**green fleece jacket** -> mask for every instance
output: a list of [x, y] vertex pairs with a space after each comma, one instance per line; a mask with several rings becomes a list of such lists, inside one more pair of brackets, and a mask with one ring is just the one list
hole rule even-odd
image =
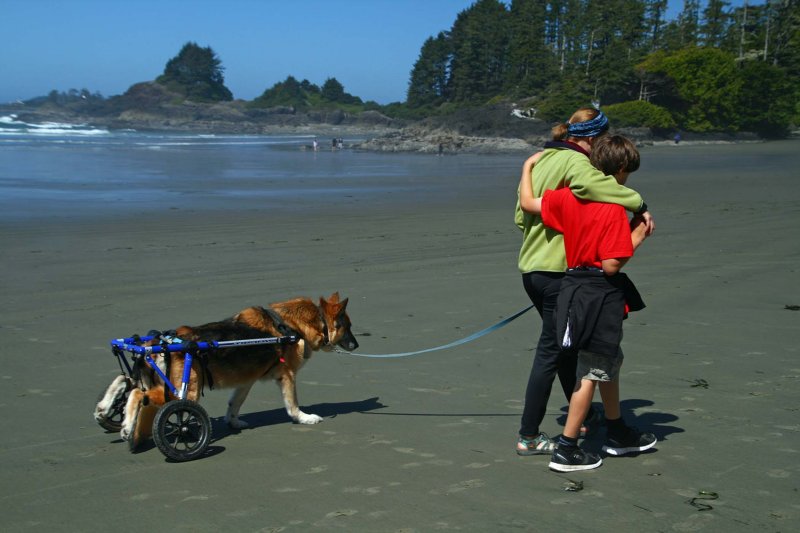
[[[642, 197], [635, 191], [619, 184], [613, 176], [608, 176], [591, 165], [588, 156], [574, 150], [559, 148], [547, 148], [532, 170], [533, 190], [535, 197], [542, 197], [545, 191], [569, 187], [577, 198], [594, 201], [618, 204], [633, 212], [639, 211], [643, 204]], [[520, 205], [518, 192], [515, 214], [515, 222], [523, 233], [523, 242], [519, 253], [518, 266], [522, 273], [537, 271], [564, 272], [567, 267], [562, 235], [544, 225], [540, 216], [523, 212]]]

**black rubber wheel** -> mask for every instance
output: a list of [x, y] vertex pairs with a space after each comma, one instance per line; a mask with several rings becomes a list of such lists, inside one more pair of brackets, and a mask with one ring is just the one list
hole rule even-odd
[[212, 429], [210, 420], [204, 408], [195, 402], [188, 400], [176, 400], [163, 405], [156, 414], [153, 426], [153, 439], [160, 451], [169, 459], [179, 462], [189, 461], [197, 458], [204, 454], [210, 444]]
[[[107, 417], [102, 420], [97, 421], [101, 427], [110, 432], [119, 432], [122, 428], [122, 424], [124, 417], [124, 413], [127, 402], [132, 386], [128, 378], [126, 388], [124, 392], [116, 397], [113, 402]], [[96, 404], [99, 403], [105, 395], [106, 389], [99, 394]]]

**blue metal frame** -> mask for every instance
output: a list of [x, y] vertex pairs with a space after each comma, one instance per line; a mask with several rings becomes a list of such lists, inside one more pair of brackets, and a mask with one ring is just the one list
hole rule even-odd
[[[144, 357], [146, 362], [159, 376], [174, 395], [180, 399], [185, 399], [187, 393], [193, 356], [192, 352], [199, 353], [213, 349], [246, 346], [276, 344], [290, 344], [298, 341], [300, 337], [292, 335], [291, 336], [271, 337], [225, 341], [189, 342], [171, 342], [173, 338], [158, 337], [152, 336], [120, 338], [111, 341], [112, 353], [119, 359], [121, 369], [124, 363], [124, 372], [131, 377], [132, 369], [124, 355], [125, 352]], [[180, 390], [173, 385], [170, 380], [157, 365], [152, 357], [153, 354], [170, 353], [183, 351], [185, 359], [181, 385]], [[160, 338], [169, 342], [150, 346], [143, 346], [142, 343]]]

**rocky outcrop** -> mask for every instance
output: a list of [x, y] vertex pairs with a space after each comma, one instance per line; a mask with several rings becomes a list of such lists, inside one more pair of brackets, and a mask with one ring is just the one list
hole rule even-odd
[[451, 114], [427, 118], [400, 130], [356, 145], [356, 149], [392, 152], [446, 153], [508, 153], [529, 152], [540, 146], [549, 139], [550, 126], [543, 121], [513, 114], [513, 105], [506, 104], [479, 108], [462, 109]]
[[387, 152], [412, 152], [438, 154], [469, 153], [508, 153], [529, 152], [535, 149], [536, 142], [533, 138], [528, 140], [504, 137], [488, 137], [465, 135], [461, 135], [454, 131], [440, 128], [429, 130], [423, 127], [415, 126], [389, 133], [354, 145], [354, 149]]

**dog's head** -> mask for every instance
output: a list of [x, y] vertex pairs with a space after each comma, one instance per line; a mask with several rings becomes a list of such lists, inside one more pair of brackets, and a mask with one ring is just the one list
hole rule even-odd
[[329, 347], [338, 346], [347, 351], [352, 351], [358, 348], [358, 344], [351, 330], [351, 324], [350, 319], [346, 312], [346, 307], [349, 300], [346, 298], [340, 302], [338, 292], [335, 292], [327, 300], [320, 296], [320, 301], [319, 308], [327, 328], [328, 344]]

